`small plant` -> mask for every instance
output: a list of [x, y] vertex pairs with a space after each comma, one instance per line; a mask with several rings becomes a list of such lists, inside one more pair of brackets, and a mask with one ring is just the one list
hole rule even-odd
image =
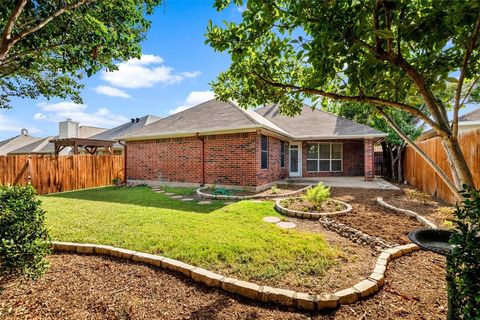
[[468, 186], [464, 185], [462, 193], [464, 200], [463, 205], [457, 205], [454, 212], [456, 216], [454, 233], [450, 239], [450, 241], [454, 246], [451, 257], [447, 261], [447, 275], [453, 283], [450, 294], [453, 298], [454, 319], [480, 319], [480, 269], [479, 265], [480, 257], [480, 191]]
[[277, 185], [273, 185], [271, 188], [271, 193], [274, 194], [275, 194], [279, 193], [280, 189]]
[[405, 189], [405, 192], [409, 198], [422, 202], [424, 204], [428, 204], [431, 199], [430, 195], [429, 195], [426, 193], [412, 189]]
[[310, 202], [317, 208], [321, 206], [323, 202], [327, 200], [330, 196], [330, 189], [329, 187], [325, 187], [321, 181], [318, 185], [312, 188], [308, 189], [305, 196], [306, 200]]
[[249, 192], [253, 189], [252, 188], [250, 184], [244, 184], [242, 187], [242, 191], [245, 192]]
[[112, 179], [112, 184], [115, 185], [119, 185], [121, 183], [121, 179], [117, 177], [116, 177]]
[[21, 275], [36, 278], [44, 273], [47, 269], [49, 264], [45, 257], [50, 251], [51, 246], [47, 232], [44, 223], [44, 211], [40, 208], [40, 203], [35, 196], [35, 189], [31, 186], [0, 186], [0, 274], [11, 276], [17, 276]]
[[213, 194], [216, 190], [216, 184], [214, 184], [216, 183], [212, 184], [211, 189], [211, 190]]

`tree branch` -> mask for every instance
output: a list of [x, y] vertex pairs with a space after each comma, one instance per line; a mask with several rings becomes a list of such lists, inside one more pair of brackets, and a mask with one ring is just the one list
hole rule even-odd
[[458, 134], [458, 118], [459, 110], [461, 106], [460, 102], [462, 89], [469, 61], [472, 53], [476, 46], [477, 40], [479, 36], [480, 30], [480, 13], [477, 18], [476, 25], [471, 38], [467, 45], [463, 62], [461, 68], [455, 95], [453, 115], [452, 128], [452, 134], [456, 137]]
[[12, 40], [12, 45], [21, 40], [30, 34], [35, 32], [46, 26], [46, 25], [65, 12], [74, 10], [83, 5], [97, 0], [80, 0], [77, 2], [69, 5], [59, 9], [36, 25], [29, 28], [21, 32], [16, 36]]
[[303, 92], [323, 96], [334, 100], [354, 102], [358, 102], [371, 103], [378, 106], [390, 107], [402, 110], [411, 114], [421, 119], [433, 128], [440, 129], [437, 123], [435, 122], [417, 108], [406, 104], [370, 96], [361, 95], [355, 96], [351, 96], [328, 92], [320, 89], [303, 87], [297, 86], [295, 85], [279, 83], [264, 77], [256, 72], [252, 73], [266, 83], [274, 87], [292, 90], [298, 92]]
[[27, 3], [28, 0], [19, 0], [16, 5], [9, 18], [2, 34], [2, 45], [6, 42], [10, 41], [11, 36], [11, 32], [12, 32], [15, 25], [24, 8]]
[[459, 191], [455, 185], [442, 169], [438, 165], [420, 148], [406, 135], [385, 112], [381, 107], [377, 107], [378, 112], [380, 113], [385, 120], [399, 136], [419, 154], [434, 170], [446, 184], [455, 194], [460, 200], [461, 198]]

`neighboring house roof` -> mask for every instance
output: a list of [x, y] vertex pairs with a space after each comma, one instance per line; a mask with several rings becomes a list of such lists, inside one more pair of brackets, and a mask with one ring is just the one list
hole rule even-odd
[[132, 131], [122, 136], [122, 140], [131, 140], [152, 139], [165, 137], [186, 136], [194, 134], [209, 134], [233, 132], [237, 131], [259, 129], [266, 129], [289, 138], [296, 139], [308, 138], [312, 139], [331, 138], [380, 137], [387, 136], [381, 132], [354, 122], [319, 110], [313, 111], [307, 106], [300, 116], [290, 118], [279, 114], [276, 106], [262, 108], [255, 110], [245, 110], [240, 108], [232, 102], [224, 102], [213, 99], [160, 120], [143, 128]]
[[21, 154], [53, 154], [54, 152], [54, 144], [49, 142], [56, 137], [53, 136], [48, 136], [50, 137], [42, 138], [34, 142], [16, 149], [9, 152], [10, 155]]
[[459, 117], [459, 121], [480, 121], [480, 108], [479, 108], [470, 112]]
[[19, 148], [37, 141], [43, 139], [41, 138], [35, 137], [28, 135], [23, 134], [1, 141], [0, 142], [0, 155], [4, 155], [8, 154], [12, 151]]
[[79, 126], [78, 134], [78, 138], [87, 138], [98, 134], [103, 132], [107, 130], [106, 128], [102, 128], [90, 126]]
[[281, 114], [278, 105], [273, 105], [260, 108], [254, 111], [283, 129], [291, 136], [297, 139], [303, 140], [312, 139], [323, 139], [373, 137], [384, 137], [386, 134], [370, 127], [360, 124], [348, 119], [317, 109], [313, 109], [305, 104], [302, 108], [301, 113], [292, 117]]
[[[124, 135], [131, 131], [144, 127], [157, 121], [161, 119], [160, 117], [151, 115], [147, 115], [140, 118], [133, 119], [129, 122], [95, 135], [88, 138], [90, 139], [107, 140], [120, 140], [116, 138]], [[116, 148], [123, 147], [119, 143], [115, 143], [113, 147]]]
[[246, 111], [229, 102], [224, 102], [213, 99], [155, 122], [140, 129], [134, 130], [118, 138], [133, 140], [149, 138], [151, 139], [165, 137], [186, 136], [199, 133], [219, 133], [259, 128], [266, 128], [280, 134], [287, 135], [284, 131], [267, 120], [260, 117], [252, 111]]
[[[458, 124], [460, 132], [477, 128], [480, 128], [480, 108], [479, 108], [463, 115], [458, 118]], [[436, 132], [432, 129], [429, 129], [421, 134], [416, 141], [421, 141], [429, 139], [437, 136]]]

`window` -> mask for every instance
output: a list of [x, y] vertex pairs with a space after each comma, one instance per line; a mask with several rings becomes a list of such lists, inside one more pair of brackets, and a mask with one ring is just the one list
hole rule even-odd
[[312, 172], [336, 172], [343, 171], [343, 145], [340, 143], [307, 143], [307, 171]]
[[285, 166], [285, 142], [283, 141], [281, 141], [280, 150], [280, 165], [283, 169]]
[[263, 135], [261, 135], [261, 169], [268, 169], [268, 137]]

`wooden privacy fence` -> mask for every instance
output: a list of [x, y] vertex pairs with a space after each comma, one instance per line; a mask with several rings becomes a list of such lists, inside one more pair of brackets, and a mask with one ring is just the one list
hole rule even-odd
[[[405, 151], [403, 162], [405, 180], [418, 189], [429, 194], [440, 198], [449, 203], [453, 203], [457, 200], [454, 194], [421, 156], [408, 146]], [[473, 174], [476, 187], [480, 189], [480, 129], [476, 129], [459, 134], [459, 140], [461, 147], [470, 169]], [[419, 147], [423, 150], [431, 157], [434, 162], [438, 164], [447, 175], [452, 179], [452, 173], [448, 162], [447, 155], [443, 146], [440, 138], [436, 137], [417, 143]]]
[[0, 156], [0, 185], [25, 185], [30, 182], [36, 189], [39, 194], [44, 194], [104, 186], [111, 185], [114, 178], [124, 179], [124, 160], [123, 156], [106, 155], [70, 155], [66, 156], [22, 155], [16, 156]]

